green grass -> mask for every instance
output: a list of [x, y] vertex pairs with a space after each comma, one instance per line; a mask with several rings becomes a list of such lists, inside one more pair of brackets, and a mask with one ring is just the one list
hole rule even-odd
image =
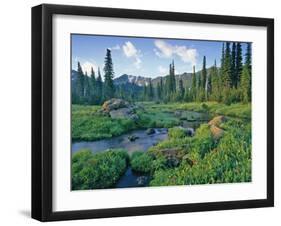
[[115, 184], [125, 172], [128, 164], [129, 157], [126, 151], [121, 149], [116, 149], [100, 153], [94, 154], [89, 150], [81, 150], [76, 153], [72, 156], [72, 190], [84, 190], [88, 189], [109, 188], [114, 186]]
[[72, 108], [72, 140], [76, 141], [79, 140], [91, 141], [100, 139], [109, 138], [123, 134], [131, 130], [138, 128], [138, 126], [132, 120], [128, 119], [112, 119], [108, 116], [104, 116], [98, 112], [102, 108], [98, 106], [82, 106], [74, 105]]
[[[153, 178], [149, 186], [186, 185], [187, 184], [203, 184], [222, 183], [245, 182], [251, 181], [251, 127], [249, 122], [231, 119], [226, 124], [222, 125], [225, 130], [224, 136], [218, 141], [213, 141], [209, 133], [208, 126], [204, 123], [196, 132], [195, 137], [184, 141], [189, 145], [185, 152], [187, 157], [186, 160], [182, 160], [179, 167], [173, 168], [164, 168], [154, 171], [152, 176]], [[162, 144], [161, 143], [149, 150], [154, 153], [162, 149]], [[170, 138], [170, 142], [173, 143], [173, 147], [180, 147], [176, 139]]]
[[152, 169], [152, 165], [153, 159], [151, 155], [149, 153], [145, 152], [134, 152], [131, 157], [130, 160], [130, 164], [133, 171], [140, 173], [150, 173]]
[[[251, 119], [251, 104], [245, 104], [239, 103], [228, 105], [216, 102], [196, 103], [179, 103], [157, 104], [153, 102], [142, 102], [137, 104], [141, 107], [135, 111], [139, 117], [139, 121], [135, 122], [130, 119], [113, 119], [100, 113], [101, 106], [90, 106], [72, 105], [72, 140], [77, 141], [82, 140], [87, 141], [91, 141], [108, 138], [121, 135], [134, 129], [159, 128], [171, 128], [180, 124], [182, 119], [193, 121], [194, 120], [206, 120], [208, 114], [213, 115], [224, 115], [236, 118]], [[175, 115], [175, 111], [181, 111], [181, 116], [179, 117]]]

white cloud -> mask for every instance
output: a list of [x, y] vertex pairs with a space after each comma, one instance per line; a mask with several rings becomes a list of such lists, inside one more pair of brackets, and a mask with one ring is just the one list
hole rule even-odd
[[157, 48], [158, 49], [154, 49], [155, 52], [157, 56], [161, 57], [165, 57], [168, 58], [172, 56], [173, 54], [173, 46], [169, 44], [162, 40], [156, 40], [154, 43]]
[[139, 69], [142, 61], [141, 62], [140, 56], [141, 58], [141, 51], [136, 48], [133, 44], [132, 42], [128, 41], [122, 46], [122, 48], [124, 53], [127, 58], [132, 58], [134, 59], [134, 63], [135, 67]]
[[172, 45], [162, 40], [155, 40], [154, 45], [155, 43], [156, 48], [154, 50], [155, 54], [159, 57], [170, 58], [174, 56], [175, 55], [179, 57], [180, 57], [181, 60], [186, 63], [191, 63], [192, 65], [196, 65], [197, 58], [198, 54], [197, 50], [193, 48], [189, 48], [185, 46]]
[[88, 62], [90, 61], [86, 61], [82, 63], [81, 66], [84, 73], [87, 72], [88, 76], [90, 76], [91, 72], [91, 68], [93, 68], [93, 69], [97, 74], [98, 67], [94, 61], [94, 63]]
[[109, 48], [109, 49], [114, 50], [120, 50], [121, 49], [120, 44], [119, 46], [118, 44], [114, 46]]
[[158, 71], [160, 74], [161, 75], [167, 75], [168, 73], [168, 68], [164, 67], [161, 65], [159, 66], [158, 67]]

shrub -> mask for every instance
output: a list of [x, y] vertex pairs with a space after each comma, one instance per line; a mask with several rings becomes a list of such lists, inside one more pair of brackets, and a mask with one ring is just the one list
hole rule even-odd
[[168, 132], [169, 139], [170, 138], [182, 138], [186, 137], [186, 132], [183, 128], [175, 127], [174, 128], [170, 128]]
[[95, 154], [94, 154], [89, 150], [83, 150], [79, 151], [72, 156], [72, 189], [75, 190], [92, 189], [105, 188], [109, 188], [113, 186], [119, 179], [124, 173], [127, 167], [129, 157], [126, 151], [120, 149], [117, 149]]
[[147, 173], [151, 172], [152, 168], [153, 157], [148, 153], [142, 152], [134, 152], [131, 157], [131, 159], [130, 163], [133, 171], [141, 173]]

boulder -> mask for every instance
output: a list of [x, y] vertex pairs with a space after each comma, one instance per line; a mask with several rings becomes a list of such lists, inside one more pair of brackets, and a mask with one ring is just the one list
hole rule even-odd
[[179, 166], [180, 162], [180, 160], [176, 157], [169, 157], [168, 159], [167, 157], [167, 162], [166, 163], [168, 167], [175, 167]]
[[209, 126], [215, 126], [219, 127], [222, 123], [226, 122], [227, 120], [225, 116], [217, 116], [215, 117], [210, 121], [208, 123]]
[[110, 111], [122, 108], [126, 108], [130, 107], [130, 106], [129, 102], [126, 101], [121, 99], [113, 98], [109, 100], [104, 102], [104, 104], [102, 106], [103, 111], [107, 112], [111, 112]]
[[211, 125], [210, 128], [210, 130], [214, 139], [219, 139], [223, 136], [224, 132], [224, 130], [214, 125]]
[[194, 136], [195, 132], [196, 131], [192, 128], [187, 128], [180, 126], [178, 127], [176, 127], [182, 130], [183, 132], [184, 130], [185, 135], [188, 136]]
[[146, 132], [147, 135], [151, 135], [155, 133], [156, 132], [155, 129], [152, 128], [148, 128], [146, 131]]
[[139, 138], [140, 137], [138, 137], [134, 135], [130, 135], [129, 137], [128, 135], [128, 140], [132, 142]]
[[140, 186], [144, 186], [147, 182], [148, 181], [148, 177], [146, 176], [141, 176], [136, 179], [137, 180], [137, 184]]

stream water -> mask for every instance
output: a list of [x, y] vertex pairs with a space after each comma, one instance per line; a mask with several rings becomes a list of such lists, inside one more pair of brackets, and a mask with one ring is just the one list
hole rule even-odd
[[[72, 143], [72, 154], [82, 149], [90, 149], [93, 153], [102, 152], [108, 149], [113, 149], [119, 148], [126, 149], [130, 155], [136, 151], [147, 151], [150, 147], [155, 145], [160, 142], [168, 138], [168, 128], [154, 128], [155, 133], [151, 134], [147, 134], [145, 129], [139, 130], [135, 130], [125, 134], [115, 137], [109, 139], [105, 139], [96, 141], [86, 141], [76, 142]], [[148, 175], [144, 175], [138, 174], [132, 171], [132, 170], [129, 166], [127, 170], [115, 186], [116, 188], [139, 187], [148, 185], [150, 179]], [[185, 128], [191, 128], [194, 130], [199, 127], [201, 123], [206, 122], [207, 116], [202, 114], [197, 119], [192, 121], [186, 120], [181, 120], [180, 125]], [[130, 141], [127, 137], [134, 136], [138, 138], [134, 141]], [[200, 114], [199, 112], [195, 114]]]

